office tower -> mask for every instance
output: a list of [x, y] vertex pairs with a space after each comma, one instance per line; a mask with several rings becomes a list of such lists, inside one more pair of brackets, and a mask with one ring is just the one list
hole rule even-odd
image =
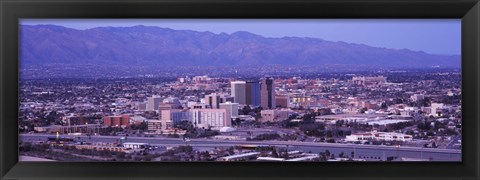
[[269, 77], [265, 77], [260, 79], [260, 97], [261, 95], [260, 101], [261, 107], [264, 109], [268, 109], [275, 108], [275, 87], [273, 78]]
[[246, 104], [246, 91], [245, 93], [246, 87], [246, 82], [244, 81], [232, 81], [231, 84], [231, 94], [234, 98], [234, 102], [241, 104]]
[[259, 81], [247, 81], [246, 84], [246, 103], [247, 105], [260, 106], [260, 85]]
[[151, 96], [153, 97], [148, 97], [147, 104], [147, 111], [155, 111], [157, 110], [159, 105], [162, 101], [163, 99], [161, 97], [157, 96]]

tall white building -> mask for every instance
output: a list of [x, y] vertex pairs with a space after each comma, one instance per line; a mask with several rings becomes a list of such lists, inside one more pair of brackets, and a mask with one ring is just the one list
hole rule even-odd
[[228, 112], [226, 113], [228, 114], [232, 117], [234, 117], [238, 116], [239, 104], [237, 103], [225, 102], [227, 103], [221, 103], [220, 105], [220, 109], [224, 109]]
[[163, 100], [164, 99], [159, 96], [151, 96], [153, 97], [148, 97], [147, 100], [147, 105], [146, 110], [149, 111], [153, 111], [157, 110], [160, 104]]
[[246, 82], [244, 81], [232, 81], [231, 84], [231, 95], [234, 96], [234, 101], [237, 103], [242, 104], [246, 104]]
[[208, 128], [210, 127], [215, 129], [219, 129], [226, 126], [231, 126], [231, 116], [228, 114], [226, 109], [190, 109], [189, 112], [190, 119], [194, 126], [200, 128]]

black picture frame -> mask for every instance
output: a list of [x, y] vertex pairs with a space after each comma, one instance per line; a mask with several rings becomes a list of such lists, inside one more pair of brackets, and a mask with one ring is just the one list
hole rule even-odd
[[[479, 109], [480, 43], [480, 4], [478, 0], [285, 0], [157, 0], [61, 0], [0, 0], [1, 31], [0, 66], [0, 175], [1, 179], [128, 179], [223, 179], [227, 178], [238, 179], [406, 179], [479, 179], [480, 137]], [[463, 155], [462, 162], [412, 162], [390, 163], [341, 162], [325, 163], [208, 163], [194, 162], [190, 163], [172, 162], [159, 163], [121, 162], [18, 162], [18, 120], [18, 24], [19, 18], [383, 18], [421, 19], [442, 18], [462, 18], [462, 71]]]

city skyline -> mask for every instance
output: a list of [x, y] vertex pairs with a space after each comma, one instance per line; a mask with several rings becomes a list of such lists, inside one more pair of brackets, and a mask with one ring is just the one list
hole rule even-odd
[[[337, 161], [370, 161], [401, 162], [418, 161], [441, 162], [462, 162], [462, 71], [460, 55], [438, 55], [404, 49], [391, 49], [311, 38], [284, 37], [268, 38], [244, 31], [228, 34], [169, 29], [155, 26], [110, 27], [81, 30], [49, 25], [30, 25], [22, 19], [20, 29], [20, 63], [18, 121], [19, 161], [114, 161], [121, 162], [264, 161], [281, 162], [304, 161], [326, 162]], [[439, 49], [447, 47], [453, 48], [457, 44], [444, 39], [460, 39], [454, 34], [446, 34], [440, 43], [436, 38], [428, 40], [413, 37], [434, 35], [443, 29], [433, 31], [428, 35], [412, 27], [429, 26], [425, 30], [444, 25], [449, 26], [451, 31], [459, 30], [455, 20], [446, 20], [420, 21], [394, 21], [415, 30], [408, 32], [396, 27], [384, 35], [390, 35], [381, 41], [399, 45], [406, 43], [405, 39]], [[291, 35], [318, 33], [318, 23], [338, 30], [337, 25], [319, 23], [315, 20], [285, 20], [283, 24], [273, 24], [267, 20], [241, 20], [236, 22], [243, 26], [253, 23], [264, 32], [273, 32], [279, 25], [295, 27], [281, 32]], [[377, 39], [383, 36], [374, 25], [382, 21], [375, 20], [351, 21], [341, 21], [350, 25], [350, 34], [345, 31], [337, 31], [347, 37], [369, 35], [365, 38]], [[225, 20], [204, 20], [199, 24], [186, 20], [170, 20], [198, 30], [213, 22], [223, 26], [232, 22]], [[358, 33], [361, 29], [357, 22], [372, 29], [368, 34]], [[408, 37], [396, 36], [389, 33], [414, 33]], [[54, 20], [58, 23], [73, 23], [66, 20]], [[124, 25], [137, 22], [124, 21]], [[86, 28], [89, 24], [76, 24]], [[243, 28], [231, 26], [235, 31]], [[294, 23], [306, 23], [297, 27]], [[221, 27], [218, 31], [228, 31]]]

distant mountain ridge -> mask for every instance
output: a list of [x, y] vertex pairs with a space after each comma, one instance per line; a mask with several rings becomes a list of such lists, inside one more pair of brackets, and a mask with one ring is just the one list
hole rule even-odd
[[243, 31], [228, 34], [224, 33], [216, 34], [209, 32], [200, 32], [188, 30], [177, 30], [148, 26], [118, 27], [103, 27], [81, 30], [52, 25], [20, 25], [20, 60], [22, 64], [50, 64], [54, 63], [67, 64], [109, 64], [159, 66], [165, 65], [192, 66], [259, 66], [272, 64], [285, 65], [304, 65], [319, 66], [331, 64], [358, 65], [369, 65], [383, 67], [394, 67], [413, 68], [439, 66], [456, 68], [460, 67], [461, 59], [459, 55], [434, 55], [419, 51], [413, 51], [405, 49], [401, 50], [372, 47], [367, 45], [328, 41], [314, 38], [287, 37], [279, 38], [269, 38]]

